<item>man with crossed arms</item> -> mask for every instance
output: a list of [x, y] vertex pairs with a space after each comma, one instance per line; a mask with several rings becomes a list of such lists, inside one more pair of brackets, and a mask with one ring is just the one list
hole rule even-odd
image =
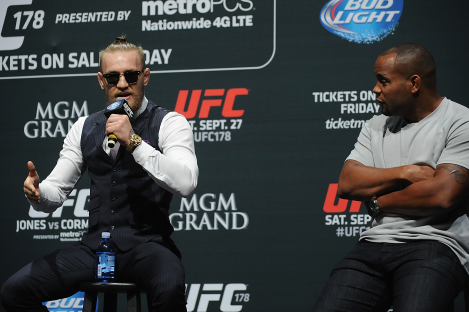
[[384, 51], [377, 59], [374, 69], [377, 80], [374, 90], [384, 115], [375, 116], [367, 122], [361, 131], [354, 149], [345, 162], [339, 180], [339, 194], [341, 198], [364, 201], [370, 215], [374, 217], [371, 229], [362, 233], [359, 243], [337, 264], [313, 311], [387, 311], [392, 305], [395, 312], [406, 311], [452, 311], [453, 301], [467, 281], [469, 266], [468, 178], [469, 174], [469, 109], [439, 95], [436, 85], [436, 68], [432, 55], [418, 44], [404, 44]]

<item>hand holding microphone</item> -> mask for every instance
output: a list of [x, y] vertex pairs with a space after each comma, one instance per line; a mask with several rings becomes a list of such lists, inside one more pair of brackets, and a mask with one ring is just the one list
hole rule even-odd
[[125, 125], [129, 127], [128, 131], [123, 132], [129, 133], [131, 128], [129, 119], [134, 117], [134, 114], [127, 101], [123, 98], [119, 98], [113, 103], [109, 104], [104, 113], [108, 117], [108, 122], [106, 126], [106, 133], [108, 133], [108, 147], [113, 148], [117, 142], [117, 136], [113, 133], [117, 130], [124, 130], [120, 128], [122, 127], [118, 127], [118, 129], [108, 132], [109, 128], [114, 128], [119, 125], [118, 120], [122, 118], [109, 119], [112, 114], [123, 115], [129, 116]]

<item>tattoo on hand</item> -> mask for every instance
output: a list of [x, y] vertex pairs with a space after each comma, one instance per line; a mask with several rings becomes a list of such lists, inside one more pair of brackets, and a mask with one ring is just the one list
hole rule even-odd
[[129, 134], [129, 141], [131, 138], [132, 134], [134, 134], [134, 133], [133, 129], [130, 129]]
[[439, 166], [438, 165], [437, 170], [443, 169], [447, 170], [450, 174], [454, 174], [456, 182], [460, 184], [464, 184], [468, 182], [469, 178], [469, 170], [463, 167], [457, 165], [451, 164], [443, 164]]

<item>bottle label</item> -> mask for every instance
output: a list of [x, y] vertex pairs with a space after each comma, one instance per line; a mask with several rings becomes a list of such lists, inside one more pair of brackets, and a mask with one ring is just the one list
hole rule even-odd
[[98, 263], [97, 270], [97, 276], [102, 277], [100, 276], [112, 277], [114, 276], [115, 258], [115, 254], [110, 252], [97, 252]]

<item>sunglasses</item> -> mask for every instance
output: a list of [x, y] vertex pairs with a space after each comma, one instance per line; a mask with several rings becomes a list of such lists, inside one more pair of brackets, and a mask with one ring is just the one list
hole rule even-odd
[[132, 85], [137, 83], [139, 76], [144, 70], [143, 68], [141, 71], [126, 71], [124, 74], [116, 73], [103, 74], [103, 76], [106, 80], [108, 84], [113, 85], [119, 84], [118, 83], [121, 75], [122, 76], [123, 75], [128, 84]]

